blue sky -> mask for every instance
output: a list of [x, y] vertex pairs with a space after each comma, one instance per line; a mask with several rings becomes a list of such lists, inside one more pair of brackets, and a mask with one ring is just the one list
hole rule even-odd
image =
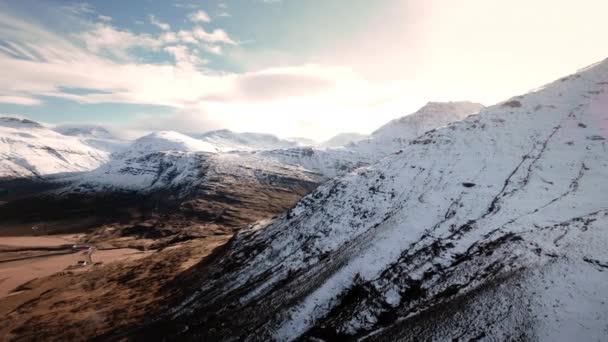
[[428, 101], [470, 100], [491, 104], [530, 89], [608, 56], [608, 47], [602, 43], [608, 24], [604, 17], [608, 7], [605, 1], [595, 0], [568, 1], [552, 0], [521, 1], [450, 0], [177, 0], [169, 1], [135, 0], [128, 1], [110, 0], [74, 1], [70, 0], [22, 1], [0, 0], [0, 114], [26, 117], [51, 124], [71, 122], [100, 123], [133, 135], [153, 130], [203, 131], [221, 128], [324, 139], [339, 132], [352, 131], [367, 133], [393, 118], [409, 113]]

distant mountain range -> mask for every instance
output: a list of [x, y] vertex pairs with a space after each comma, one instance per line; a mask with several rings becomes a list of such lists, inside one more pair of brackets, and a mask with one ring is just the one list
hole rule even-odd
[[429, 129], [441, 126], [479, 110], [481, 105], [463, 102], [459, 103], [430, 103], [414, 114], [388, 123], [370, 136], [353, 133], [340, 134], [324, 143], [307, 146], [311, 141], [300, 139], [281, 139], [270, 134], [252, 133], [240, 133], [224, 130], [186, 134], [169, 131], [154, 132], [133, 141], [119, 139], [104, 127], [95, 125], [62, 125], [51, 128], [30, 120], [5, 117], [0, 119], [0, 153], [4, 157], [0, 163], [0, 178], [38, 177], [50, 175], [56, 176], [68, 173], [90, 171], [113, 159], [122, 160], [129, 156], [169, 151], [192, 152], [255, 154], [259, 158], [264, 158], [289, 165], [299, 167], [331, 177], [370, 163], [398, 150], [411, 139]]
[[108, 160], [109, 156], [108, 152], [89, 145], [84, 140], [79, 138], [60, 134], [38, 123], [29, 120], [6, 117], [0, 117], [0, 178], [37, 177], [45, 175], [72, 172], [79, 172], [92, 170]]

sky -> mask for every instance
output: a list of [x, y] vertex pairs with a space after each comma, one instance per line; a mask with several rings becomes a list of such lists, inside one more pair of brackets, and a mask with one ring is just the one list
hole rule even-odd
[[413, 112], [427, 102], [468, 100], [490, 105], [525, 92], [608, 57], [605, 35], [608, 30], [608, 1], [602, 0], [251, 0], [88, 0], [0, 0], [0, 114], [34, 119], [48, 124], [81, 123], [106, 125], [128, 138], [158, 130], [174, 130], [190, 134], [216, 129], [270, 133], [283, 137], [306, 137], [321, 141], [341, 132], [369, 133], [390, 120]]

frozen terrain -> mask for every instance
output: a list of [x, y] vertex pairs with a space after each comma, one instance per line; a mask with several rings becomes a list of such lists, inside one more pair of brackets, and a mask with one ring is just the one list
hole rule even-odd
[[[361, 135], [359, 141], [350, 134], [346, 134], [350, 142], [341, 147], [331, 148], [320, 148], [308, 147], [256, 152], [257, 154], [269, 159], [280, 161], [287, 164], [297, 165], [312, 171], [318, 172], [329, 178], [348, 173], [358, 167], [368, 165], [381, 159], [406, 147], [410, 141], [428, 131], [462, 119], [469, 115], [477, 113], [483, 106], [479, 104], [468, 102], [430, 102], [415, 113], [403, 117], [392, 121], [373, 132], [371, 136], [366, 138]], [[337, 140], [346, 141], [338, 136]]]
[[0, 117], [0, 178], [33, 177], [59, 173], [87, 171], [95, 168], [108, 159], [109, 153], [89, 145], [77, 137], [66, 136], [56, 132], [38, 123], [29, 120], [6, 117]]
[[[209, 272], [200, 276], [200, 289], [156, 323], [159, 328], [175, 327], [174, 337], [207, 340], [331, 340], [346, 339], [415, 341], [420, 340], [486, 340], [601, 341], [608, 337], [608, 228], [608, 59], [530, 93], [507, 100], [456, 123], [426, 133], [410, 141], [400, 151], [372, 165], [328, 181], [298, 203], [288, 214], [241, 232], [232, 242], [228, 250], [209, 265]], [[155, 333], [154, 324], [145, 334]]]
[[68, 190], [72, 190], [95, 192], [103, 190], [130, 191], [141, 191], [148, 192], [161, 189], [181, 189], [186, 192], [194, 189], [198, 185], [223, 175], [241, 178], [242, 180], [268, 178], [283, 176], [301, 180], [318, 182], [321, 176], [301, 168], [263, 159], [254, 155], [245, 154], [219, 153], [212, 143], [197, 139], [175, 132], [168, 131], [152, 133], [136, 140], [124, 150], [114, 153], [109, 161], [93, 171], [75, 176], [70, 179], [73, 183]]
[[284, 149], [306, 145], [301, 142], [287, 139], [282, 139], [270, 134], [243, 132], [245, 133], [239, 133], [224, 129], [212, 131], [200, 134], [190, 134], [190, 136], [214, 146], [217, 152], [240, 151], [268, 150], [277, 149]]
[[129, 142], [116, 136], [102, 126], [82, 124], [72, 124], [70, 125], [62, 125], [54, 127], [53, 130], [64, 135], [78, 137], [88, 145], [103, 151], [110, 152], [115, 152], [127, 146]]
[[329, 148], [337, 148], [345, 146], [369, 138], [369, 136], [364, 134], [354, 133], [341, 133], [329, 139], [321, 144], [320, 147]]

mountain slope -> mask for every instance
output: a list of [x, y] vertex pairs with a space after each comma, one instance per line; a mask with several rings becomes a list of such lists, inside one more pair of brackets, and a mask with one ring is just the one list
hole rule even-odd
[[105, 128], [101, 126], [82, 124], [71, 124], [69, 125], [62, 125], [54, 127], [53, 130], [63, 135], [70, 136], [79, 137], [82, 141], [88, 145], [103, 151], [110, 152], [114, 152], [124, 148], [128, 143], [127, 141], [120, 139]]
[[373, 137], [379, 139], [385, 138], [392, 139], [396, 137], [400, 137], [404, 139], [413, 139], [432, 129], [434, 129], [462, 119], [471, 114], [479, 112], [484, 106], [480, 104], [466, 101], [458, 102], [429, 102], [415, 113], [393, 120], [379, 128], [371, 134]]
[[[452, 122], [458, 121], [469, 115], [478, 112], [483, 106], [479, 104], [468, 102], [453, 102], [443, 103], [431, 102], [421, 108], [417, 112], [392, 121], [383, 126], [372, 134], [368, 139], [360, 139], [355, 142], [351, 142], [340, 148], [315, 148], [311, 147], [255, 152], [260, 156], [292, 165], [297, 165], [309, 170], [319, 172], [329, 178], [345, 174], [358, 167], [368, 165], [404, 148], [410, 141], [429, 130], [444, 126]], [[349, 140], [354, 138], [348, 133]], [[339, 135], [337, 140], [343, 140]]]
[[206, 267], [199, 280], [202, 288], [141, 334], [151, 334], [174, 327], [175, 339], [202, 339], [291, 340], [302, 337], [330, 340], [360, 338], [374, 340], [468, 340], [472, 339], [565, 341], [570, 339], [599, 340], [605, 338], [608, 304], [604, 299], [608, 291], [608, 252], [604, 247], [608, 239], [608, 111], [608, 60], [528, 94], [485, 109], [478, 115], [420, 136], [401, 151], [371, 166], [325, 183], [282, 217], [239, 234], [224, 255]]
[[67, 172], [77, 172], [91, 170], [107, 160], [109, 153], [87, 145], [77, 137], [64, 136], [32, 121], [6, 117], [1, 117], [0, 122], [0, 178], [32, 177]]
[[295, 141], [285, 140], [270, 134], [243, 132], [245, 133], [237, 133], [225, 129], [212, 131], [201, 134], [191, 134], [191, 136], [202, 141], [216, 146], [217, 152], [240, 151], [266, 150], [291, 148], [300, 146], [301, 144]]
[[330, 148], [336, 148], [345, 146], [349, 144], [358, 142], [359, 141], [367, 139], [369, 136], [364, 134], [354, 133], [341, 133], [329, 139], [321, 144], [321, 147]]

